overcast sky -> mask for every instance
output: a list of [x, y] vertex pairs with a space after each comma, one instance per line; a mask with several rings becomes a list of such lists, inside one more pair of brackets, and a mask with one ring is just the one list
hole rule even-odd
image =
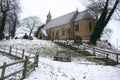
[[21, 5], [22, 9], [21, 18], [22, 19], [29, 16], [36, 16], [40, 17], [40, 18], [44, 24], [46, 20], [46, 16], [50, 10], [52, 17], [52, 19], [63, 15], [71, 12], [76, 10], [78, 8], [79, 11], [81, 11], [85, 9], [82, 5], [79, 0], [21, 0]]

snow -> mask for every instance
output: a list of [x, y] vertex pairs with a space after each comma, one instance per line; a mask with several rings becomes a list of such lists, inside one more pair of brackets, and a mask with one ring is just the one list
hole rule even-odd
[[0, 54], [1, 57], [2, 55], [2, 58], [0, 58], [0, 67], [3, 63], [4, 62], [11, 63], [15, 61], [13, 60], [8, 57], [4, 55]]
[[44, 35], [44, 36], [48, 36], [47, 31], [45, 29], [41, 29], [41, 30]]
[[[13, 39], [11, 40], [4, 40], [0, 41], [0, 45], [12, 46], [12, 47], [20, 49], [24, 49], [27, 51], [33, 52], [35, 54], [37, 51], [40, 54], [38, 67], [28, 76], [23, 80], [120, 80], [120, 65], [113, 66], [109, 66], [101, 64], [101, 62], [97, 61], [93, 61], [86, 59], [88, 58], [84, 56], [79, 54], [78, 53], [66, 48], [59, 46], [54, 43], [50, 41], [40, 40], [35, 39], [35, 36], [34, 39], [35, 40], [16, 39], [18, 40]], [[120, 34], [120, 30], [119, 32], [120, 26], [119, 21], [117, 21], [111, 20], [107, 26], [109, 28], [113, 30], [113, 32], [110, 39], [108, 39], [109, 42], [117, 48], [119, 49], [120, 47], [120, 40], [119, 36]], [[53, 55], [59, 50], [64, 50], [71, 51], [72, 53], [72, 62], [64, 62], [54, 61], [53, 59]], [[29, 30], [27, 27], [23, 26], [17, 28], [16, 35], [16, 37], [22, 38], [25, 33], [29, 34]], [[0, 66], [3, 65], [4, 62], [7, 62], [7, 64], [17, 61], [17, 60], [11, 58], [5, 55], [0, 54]], [[21, 68], [22, 68], [21, 64], [17, 64], [7, 69], [6, 74], [8, 74]], [[62, 21], [65, 21], [58, 20], [58, 22], [55, 22], [52, 24], [49, 23], [49, 26], [54, 25], [59, 25], [55, 23], [66, 23]], [[67, 18], [68, 19], [74, 12], [68, 16], [66, 16]], [[16, 80], [17, 80], [18, 77], [16, 76], [12, 78], [16, 78]], [[34, 33], [34, 31], [33, 30], [32, 37]], [[71, 45], [72, 43], [74, 41], [71, 41]], [[110, 56], [113, 58], [114, 58], [114, 56]], [[52, 21], [55, 21], [57, 18], [54, 20]], [[65, 20], [67, 21], [69, 20]], [[1, 72], [1, 68], [0, 71]], [[10, 80], [9, 78], [8, 80]], [[1, 76], [1, 73], [0, 74]]]
[[[30, 50], [34, 52], [39, 52], [40, 54], [39, 60], [39, 64], [37, 68], [25, 79], [23, 80], [119, 80], [120, 78], [120, 67], [119, 65], [115, 66], [111, 66], [101, 65], [98, 63], [94, 61], [90, 61], [88, 60], [83, 56], [73, 51], [63, 47], [59, 46], [54, 43], [50, 41], [40, 40], [34, 39], [36, 40], [30, 40], [20, 39], [14, 40], [14, 39], [12, 40], [4, 40], [0, 41], [0, 45], [4, 45], [13, 46], [19, 48], [24, 48], [28, 50]], [[53, 55], [59, 50], [64, 50], [71, 51], [72, 53], [72, 62], [64, 62], [54, 61], [53, 59]], [[5, 57], [1, 57], [2, 60]], [[1, 66], [4, 63], [0, 63]], [[15, 68], [14, 66], [13, 70]]]
[[[5, 76], [10, 74], [23, 68], [22, 64], [23, 65], [22, 63], [18, 63], [18, 64], [13, 65], [6, 68], [5, 72]], [[5, 55], [1, 54], [0, 55], [0, 66], [2, 66], [5, 61], [7, 65], [8, 64], [18, 61], [18, 60], [11, 57], [9, 57], [4, 54]], [[18, 73], [20, 74], [17, 74], [8, 78], [7, 80], [10, 80], [16, 78], [14, 79], [19, 79], [19, 77], [23, 75], [20, 75], [23, 73]], [[1, 76], [2, 69], [0, 69], [0, 74]]]
[[119, 80], [120, 78], [120, 76], [118, 74], [120, 73], [120, 69], [118, 68], [117, 68], [110, 66], [94, 65], [81, 64], [77, 64], [73, 62], [70, 63], [66, 62], [66, 63], [61, 62], [53, 61], [49, 59], [43, 58], [40, 57], [39, 60], [39, 67], [35, 69], [37, 70], [31, 73], [33, 74], [31, 74], [24, 80]]
[[[112, 29], [112, 34], [110, 36], [112, 37], [108, 38], [108, 40], [115, 48], [120, 50], [120, 35], [119, 37], [120, 33], [119, 29], [120, 31], [120, 26], [119, 21], [113, 20], [109, 21], [109, 22], [107, 26], [107, 28]], [[102, 39], [103, 39], [103, 38], [102, 37]]]

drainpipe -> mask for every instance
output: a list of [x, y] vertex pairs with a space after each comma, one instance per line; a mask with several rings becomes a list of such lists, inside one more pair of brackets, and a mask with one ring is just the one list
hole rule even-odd
[[72, 24], [73, 30], [73, 40], [75, 40], [75, 28], [74, 30], [75, 26], [74, 22], [75, 24], [75, 22], [73, 20]]

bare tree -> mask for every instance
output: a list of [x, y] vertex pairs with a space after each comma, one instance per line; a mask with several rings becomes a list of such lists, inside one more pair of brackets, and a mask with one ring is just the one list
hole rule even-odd
[[116, 10], [118, 10], [119, 6], [118, 8], [119, 5], [117, 4], [120, 4], [120, 0], [87, 0], [91, 3], [89, 4], [93, 3], [95, 3], [88, 7], [89, 11], [91, 8], [91, 12], [92, 10], [95, 14], [97, 9], [98, 10], [100, 11], [100, 15], [101, 16], [97, 15], [98, 16], [98, 20], [97, 21], [93, 32], [91, 36], [91, 42], [94, 44], [96, 44], [96, 41], [101, 37], [102, 31], [103, 33], [105, 26], [106, 28], [107, 23], [109, 22], [113, 15]]
[[100, 15], [102, 12], [103, 8], [105, 4], [105, 2], [103, 1], [99, 2], [93, 2], [87, 6], [87, 8], [89, 12], [90, 13], [95, 16], [96, 20], [98, 20]]
[[7, 17], [6, 24], [10, 25], [9, 26], [9, 39], [10, 37], [13, 38], [15, 36], [16, 28], [19, 24], [19, 17], [18, 12], [17, 14], [14, 10], [14, 12], [9, 14]]
[[[0, 41], [3, 37], [4, 33], [3, 34], [4, 31], [7, 19], [7, 18], [9, 15], [10, 14], [15, 12], [13, 11], [19, 12], [20, 9], [19, 4], [19, 0], [0, 0], [0, 10], [1, 14], [0, 12], [1, 20], [0, 33]], [[15, 14], [11, 15], [12, 16]]]
[[28, 36], [30, 37], [32, 32], [33, 32], [34, 29], [36, 29], [42, 24], [40, 19], [38, 17], [34, 16], [29, 16], [31, 17], [28, 17], [24, 19], [21, 21], [21, 25], [26, 27], [29, 28], [29, 35]]

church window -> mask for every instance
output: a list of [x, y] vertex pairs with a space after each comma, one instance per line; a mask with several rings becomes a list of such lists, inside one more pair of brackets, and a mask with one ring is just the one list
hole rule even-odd
[[56, 34], [57, 37], [59, 35], [59, 31], [57, 31]]
[[62, 32], [62, 36], [66, 35], [65, 34], [65, 30], [63, 28]]
[[68, 33], [70, 33], [70, 28], [68, 28]]
[[79, 31], [79, 24], [75, 25], [75, 30], [76, 32]]
[[90, 21], [89, 26], [89, 30], [92, 31], [92, 25]]

